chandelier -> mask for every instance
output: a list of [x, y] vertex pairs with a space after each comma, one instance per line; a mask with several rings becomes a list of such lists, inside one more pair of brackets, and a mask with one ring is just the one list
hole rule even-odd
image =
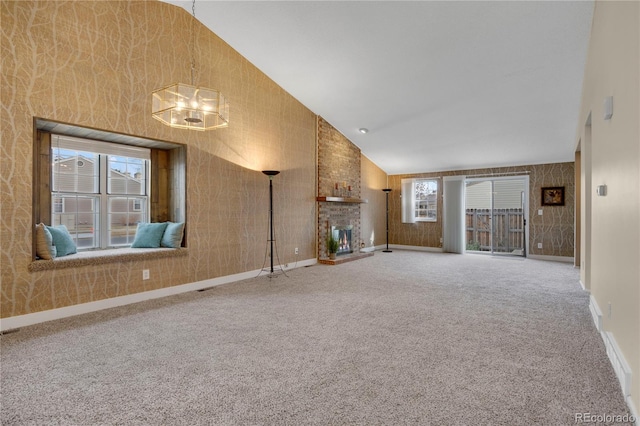
[[195, 42], [195, 36], [193, 28], [195, 20], [195, 0], [193, 0], [192, 5], [193, 19], [191, 23], [191, 47], [192, 53], [191, 64], [191, 84], [175, 83], [152, 92], [152, 117], [171, 127], [198, 130], [203, 131], [228, 126], [229, 120], [229, 103], [218, 90], [195, 86], [196, 73], [196, 65], [193, 53]]

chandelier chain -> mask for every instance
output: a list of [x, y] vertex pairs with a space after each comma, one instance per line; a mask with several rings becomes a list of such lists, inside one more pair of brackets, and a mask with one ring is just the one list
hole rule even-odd
[[190, 25], [191, 29], [190, 39], [191, 61], [190, 65], [191, 67], [191, 85], [195, 85], [195, 81], [197, 77], [196, 63], [195, 58], [195, 46], [196, 42], [195, 31], [195, 22], [196, 18], [195, 9], [195, 0], [192, 0], [192, 15], [194, 19], [192, 20]]

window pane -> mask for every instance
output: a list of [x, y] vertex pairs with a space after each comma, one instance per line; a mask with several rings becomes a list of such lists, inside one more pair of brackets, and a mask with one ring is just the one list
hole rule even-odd
[[52, 190], [58, 192], [99, 193], [99, 155], [94, 153], [53, 147], [52, 150], [53, 157], [52, 172]]
[[430, 221], [435, 221], [437, 218], [437, 180], [417, 180], [414, 182], [415, 198], [415, 218], [418, 219]]
[[109, 156], [108, 165], [109, 163], [109, 173], [108, 192], [111, 194], [119, 194], [142, 195], [146, 195], [146, 180], [147, 160], [135, 158], [130, 158], [119, 156]]
[[109, 197], [109, 246], [129, 245], [133, 242], [138, 222], [143, 222], [147, 220], [147, 197]]
[[99, 207], [98, 196], [80, 196], [73, 194], [55, 194], [52, 198], [52, 204], [54, 208], [52, 215], [52, 225], [65, 225], [74, 241], [79, 249], [98, 247], [97, 230]]

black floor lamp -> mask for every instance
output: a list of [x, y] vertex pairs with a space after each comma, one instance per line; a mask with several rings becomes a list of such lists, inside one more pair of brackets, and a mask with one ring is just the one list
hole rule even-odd
[[270, 254], [270, 273], [269, 277], [274, 276], [274, 240], [273, 217], [273, 184], [272, 186], [273, 177], [279, 174], [279, 171], [269, 170], [265, 170], [261, 172], [269, 177], [269, 232]]
[[393, 190], [389, 188], [382, 189], [382, 191], [386, 193], [386, 249], [382, 251], [388, 253], [392, 252], [393, 251], [389, 249], [389, 193]]

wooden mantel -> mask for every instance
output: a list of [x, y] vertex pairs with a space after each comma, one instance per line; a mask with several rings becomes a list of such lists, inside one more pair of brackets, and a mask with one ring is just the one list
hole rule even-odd
[[368, 199], [364, 199], [345, 197], [322, 196], [316, 197], [316, 201], [321, 202], [327, 202], [348, 203], [368, 203]]

